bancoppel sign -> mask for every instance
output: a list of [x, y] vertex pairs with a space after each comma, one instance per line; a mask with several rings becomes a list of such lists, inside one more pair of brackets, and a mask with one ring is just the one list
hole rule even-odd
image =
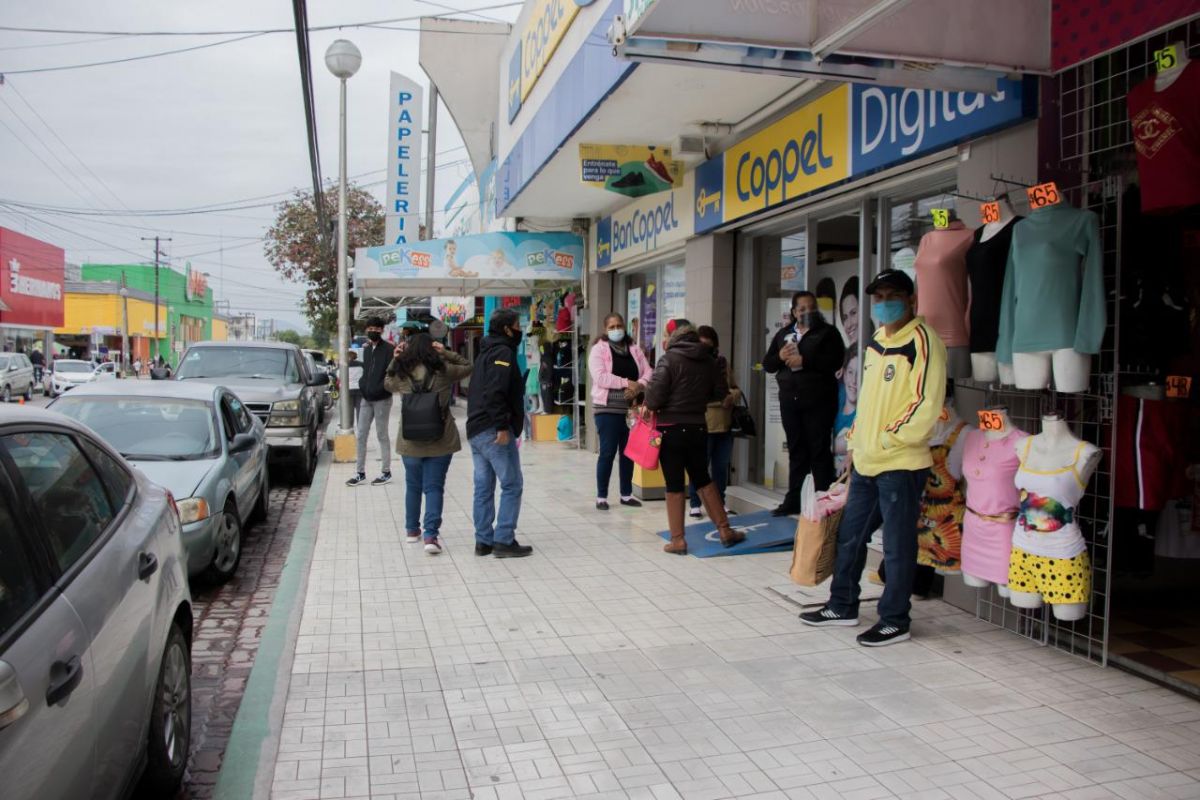
[[422, 131], [425, 111], [423, 87], [408, 78], [391, 72], [388, 126], [388, 154], [387, 193], [385, 213], [385, 245], [407, 244], [419, 240], [421, 180]]
[[597, 225], [596, 264], [598, 269], [609, 267], [686, 240], [694, 234], [694, 215], [691, 211], [693, 174], [687, 172], [680, 188], [641, 198], [600, 221]]
[[63, 324], [64, 274], [65, 252], [60, 248], [5, 228], [0, 228], [0, 300], [8, 310], [0, 311], [0, 324], [23, 325], [37, 327], [59, 327]]

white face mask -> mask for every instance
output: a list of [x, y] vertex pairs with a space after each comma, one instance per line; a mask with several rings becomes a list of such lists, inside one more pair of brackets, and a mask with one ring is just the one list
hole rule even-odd
[[610, 341], [618, 344], [624, 341], [626, 337], [626, 333], [624, 329], [607, 330], [607, 336]]

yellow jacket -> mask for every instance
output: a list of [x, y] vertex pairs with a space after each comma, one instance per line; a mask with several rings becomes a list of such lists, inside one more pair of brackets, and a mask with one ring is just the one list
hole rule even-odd
[[918, 315], [890, 338], [881, 326], [866, 347], [855, 421], [846, 439], [852, 454], [854, 467], [861, 475], [872, 476], [891, 470], [917, 470], [932, 466], [929, 442], [934, 426], [942, 411], [946, 387], [946, 347], [936, 333]]

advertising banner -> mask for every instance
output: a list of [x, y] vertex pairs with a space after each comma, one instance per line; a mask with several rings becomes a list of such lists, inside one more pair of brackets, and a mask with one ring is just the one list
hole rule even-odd
[[690, 211], [692, 173], [687, 173], [682, 186], [667, 193], [642, 198], [600, 220], [597, 225], [596, 264], [598, 269], [615, 266], [642, 255], [685, 241], [692, 236], [694, 228], [694, 216]]
[[627, 298], [626, 317], [627, 329], [631, 338], [640, 345], [640, 325], [642, 288], [632, 288], [627, 291]]
[[14, 325], [53, 328], [62, 327], [64, 320], [64, 277], [65, 253], [61, 248], [0, 226], [0, 321], [0, 325]]
[[686, 317], [686, 271], [683, 264], [668, 265], [663, 268], [662, 295], [663, 314], [665, 320], [677, 319]]
[[454, 328], [474, 316], [475, 302], [473, 297], [440, 296], [431, 298], [431, 314], [451, 328]]
[[1001, 80], [999, 91], [992, 94], [889, 87], [866, 84], [843, 84], [697, 167], [693, 194], [694, 232], [701, 233], [838, 183], [884, 169], [1036, 116], [1035, 81], [1026, 81]]
[[407, 245], [358, 248], [355, 259], [356, 280], [383, 277], [423, 279], [436, 278], [470, 279], [475, 281], [548, 280], [560, 282], [579, 281], [583, 275], [584, 243], [578, 235], [567, 233], [497, 232], [447, 239], [416, 241]]
[[581, 179], [584, 184], [631, 197], [640, 197], [657, 193], [682, 185], [683, 166], [681, 162], [673, 160], [670, 147], [634, 145], [579, 144]]
[[421, 192], [422, 136], [425, 112], [423, 87], [412, 80], [393, 71], [390, 81], [388, 124], [388, 144], [385, 219], [385, 242], [389, 245], [399, 245], [417, 241], [419, 237]]
[[[581, 6], [589, 3], [578, 3], [574, 0], [533, 0], [533, 9], [527, 19], [520, 41], [521, 58], [520, 97], [522, 101], [526, 99], [578, 13]], [[513, 81], [510, 74], [509, 85]]]

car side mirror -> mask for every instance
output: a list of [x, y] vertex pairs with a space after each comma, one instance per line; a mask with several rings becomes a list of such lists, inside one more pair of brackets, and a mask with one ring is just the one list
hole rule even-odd
[[329, 384], [329, 375], [326, 373], [320, 373], [312, 376], [307, 384], [310, 386], [324, 386]]
[[247, 452], [253, 449], [257, 442], [256, 437], [250, 433], [237, 433], [229, 445], [229, 450], [230, 454], [238, 454]]

